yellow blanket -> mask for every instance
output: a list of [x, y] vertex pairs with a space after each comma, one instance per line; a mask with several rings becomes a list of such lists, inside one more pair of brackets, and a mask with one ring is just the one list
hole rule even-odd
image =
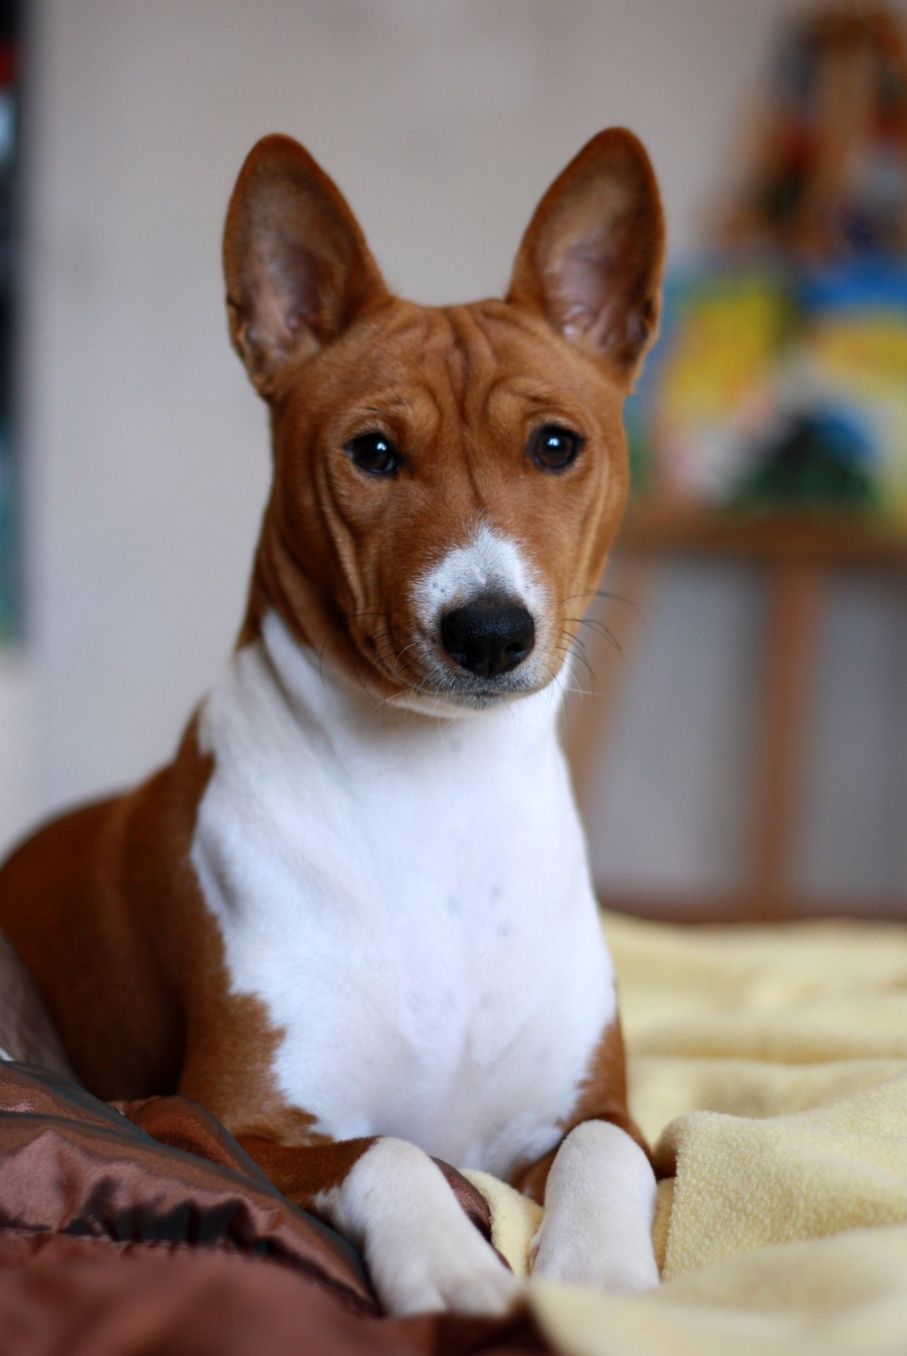
[[[631, 1099], [635, 1115], [655, 1147], [660, 1168], [674, 1173], [660, 1187], [655, 1239], [665, 1283], [655, 1295], [631, 1298], [531, 1282], [530, 1297], [545, 1328], [565, 1352], [581, 1356], [789, 1356], [907, 1356], [907, 928], [853, 923], [808, 923], [770, 929], [681, 929], [609, 916], [605, 925], [620, 980], [622, 1014], [630, 1059]], [[496, 1243], [522, 1271], [539, 1209], [493, 1179], [475, 1174], [492, 1207]]]

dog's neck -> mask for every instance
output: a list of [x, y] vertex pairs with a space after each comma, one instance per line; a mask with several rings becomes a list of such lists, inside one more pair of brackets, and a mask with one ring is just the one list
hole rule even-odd
[[312, 788], [311, 769], [317, 766], [319, 785], [327, 779], [344, 805], [389, 796], [409, 816], [428, 809], [442, 818], [453, 797], [474, 806], [514, 797], [514, 781], [538, 788], [544, 783], [569, 788], [557, 731], [562, 698], [557, 683], [517, 701], [481, 711], [459, 711], [449, 706], [411, 710], [397, 699], [382, 699], [318, 650], [299, 641], [275, 611], [264, 615], [257, 639], [239, 649], [204, 704], [199, 730], [201, 751], [215, 753], [219, 764], [245, 782], [256, 776], [279, 777], [291, 802]]
[[561, 694], [556, 684], [517, 701], [503, 701], [499, 706], [479, 711], [455, 708], [440, 701], [401, 697], [385, 698], [333, 662], [328, 655], [296, 639], [276, 612], [270, 611], [263, 617], [257, 641], [238, 654], [235, 664], [255, 663], [255, 686], [268, 704], [292, 721], [302, 735], [327, 742], [333, 757], [353, 768], [361, 766], [364, 754], [371, 758], [385, 756], [403, 768], [408, 757], [416, 754], [462, 762], [476, 769], [506, 753], [537, 755], [541, 746], [556, 741]]

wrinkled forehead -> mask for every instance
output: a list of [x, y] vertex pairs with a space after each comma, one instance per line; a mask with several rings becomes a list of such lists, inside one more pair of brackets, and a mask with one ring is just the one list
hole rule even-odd
[[[603, 366], [560, 338], [545, 323], [503, 302], [489, 301], [454, 307], [423, 307], [396, 300], [381, 316], [359, 325], [323, 355], [314, 396], [328, 410], [343, 407], [343, 416], [367, 423], [369, 418], [386, 419], [414, 429], [420, 437], [433, 442], [446, 429], [480, 428], [492, 435], [537, 417], [558, 417], [593, 433], [598, 425], [603, 431], [621, 417], [622, 393]], [[335, 391], [344, 395], [338, 403]]]

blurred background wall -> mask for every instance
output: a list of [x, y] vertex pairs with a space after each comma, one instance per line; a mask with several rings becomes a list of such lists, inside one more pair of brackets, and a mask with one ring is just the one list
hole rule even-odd
[[[26, 33], [23, 469], [26, 583], [24, 641], [0, 654], [0, 847], [45, 811], [137, 778], [169, 753], [188, 712], [228, 652], [236, 626], [267, 473], [266, 419], [226, 341], [218, 243], [226, 201], [243, 154], [260, 134], [280, 128], [303, 139], [348, 195], [390, 283], [417, 300], [440, 303], [500, 291], [531, 209], [552, 177], [594, 131], [616, 121], [633, 127], [648, 144], [663, 186], [674, 256], [693, 249], [704, 207], [715, 190], [780, 16], [796, 6], [775, 0], [261, 0], [252, 5], [213, 0], [31, 0]], [[758, 585], [747, 573], [691, 569], [672, 570], [647, 606], [645, 642], [634, 655], [593, 810], [593, 856], [601, 879], [719, 884], [734, 873], [740, 848], [741, 766], [748, 756]], [[837, 658], [820, 703], [824, 730], [801, 869], [818, 885], [885, 893], [907, 878], [904, 709], [907, 640], [902, 609], [866, 583], [846, 581], [832, 611], [826, 646]]]

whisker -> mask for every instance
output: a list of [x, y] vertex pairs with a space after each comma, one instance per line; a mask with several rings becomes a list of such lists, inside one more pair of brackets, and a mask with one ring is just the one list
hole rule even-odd
[[587, 657], [583, 651], [582, 646], [578, 649], [574, 648], [576, 643], [575, 640], [565, 636], [567, 644], [555, 644], [551, 647], [557, 652], [564, 655], [566, 659], [575, 659], [583, 664], [588, 671], [593, 682], [595, 681], [595, 675], [591, 665]]
[[564, 620], [569, 623], [574, 624], [579, 626], [586, 625], [602, 634], [604, 633], [604, 625], [600, 620], [591, 618], [579, 618], [566, 616]]
[[[619, 655], [628, 672], [633, 671], [620, 642], [611, 629], [605, 623], [598, 619], [587, 619], [565, 618], [567, 621], [590, 626], [602, 639], [607, 641]], [[578, 636], [573, 638], [576, 644], [583, 645]]]
[[560, 599], [560, 605], [562, 606], [578, 598], [585, 598], [589, 599], [596, 598], [614, 602], [620, 605], [628, 607], [638, 612], [642, 610], [641, 604], [635, 600], [609, 590], [590, 590], [573, 594]]
[[596, 682], [596, 675], [590, 663], [585, 655], [572, 651], [570, 656], [582, 663], [588, 673], [590, 681], [594, 689]]

